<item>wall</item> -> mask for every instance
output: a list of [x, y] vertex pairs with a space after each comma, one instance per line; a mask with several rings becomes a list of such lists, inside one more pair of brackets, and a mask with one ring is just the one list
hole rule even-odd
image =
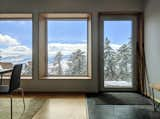
[[[0, 3], [0, 12], [4, 13], [11, 12], [15, 13], [16, 12], [21, 12], [21, 13], [25, 12], [29, 12], [33, 13], [33, 33], [34, 31], [33, 40], [33, 53], [35, 57], [33, 61], [33, 69], [34, 74], [33, 76], [33, 80], [23, 80], [22, 85], [26, 91], [41, 91], [39, 92], [46, 91], [53, 92], [57, 91], [76, 92], [97, 92], [98, 90], [98, 44], [98, 12], [139, 12], [143, 11], [143, 0], [1, 0]], [[92, 51], [92, 60], [93, 64], [94, 64], [92, 68], [93, 74], [93, 79], [91, 80], [38, 80], [38, 52], [39, 52], [36, 47], [39, 42], [39, 38], [38, 29], [39, 25], [38, 21], [39, 15], [42, 12], [88, 12], [92, 14], [92, 41], [93, 46]]]
[[[151, 83], [160, 83], [160, 62], [159, 64], [160, 58], [160, 9], [159, 4], [160, 6], [160, 1], [158, 0], [148, 0], [147, 2], [146, 0], [145, 11], [145, 44], [146, 60], [148, 72], [148, 77]], [[158, 94], [157, 92], [157, 98], [160, 99], [160, 93]]]

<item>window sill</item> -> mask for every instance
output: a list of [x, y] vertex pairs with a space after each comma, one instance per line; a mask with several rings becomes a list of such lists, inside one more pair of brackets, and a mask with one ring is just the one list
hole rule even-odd
[[40, 80], [91, 80], [91, 77], [55, 77], [51, 76], [47, 76], [45, 77], [41, 77]]
[[[32, 77], [28, 76], [22, 76], [21, 79], [24, 80], [32, 80]], [[2, 80], [9, 80], [10, 78], [11, 77], [5, 76], [3, 76]]]

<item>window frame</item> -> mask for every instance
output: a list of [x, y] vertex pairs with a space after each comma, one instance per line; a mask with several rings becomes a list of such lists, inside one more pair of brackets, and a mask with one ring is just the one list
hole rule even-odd
[[[7, 21], [13, 20], [14, 21], [28, 20], [32, 22], [32, 32], [33, 30], [33, 26], [32, 13], [0, 13], [0, 21], [4, 21], [2, 20]], [[27, 79], [26, 80], [30, 79], [28, 80], [33, 79], [33, 32], [31, 36], [32, 36], [32, 74], [30, 75], [21, 75], [21, 79], [25, 80], [23, 79]], [[4, 74], [3, 78], [5, 79], [9, 79], [9, 76], [5, 76]]]
[[[45, 67], [45, 71], [39, 71], [39, 79], [50, 80], [50, 79], [54, 80], [61, 79], [70, 80], [76, 79], [74, 80], [88, 79], [92, 79], [92, 62], [91, 45], [92, 41], [91, 40], [91, 15], [88, 13], [41, 13], [39, 17], [41, 23], [42, 21], [43, 23], [42, 29], [43, 28], [45, 32], [44, 31], [43, 38], [40, 42], [40, 47], [42, 47], [42, 49], [45, 49], [45, 56], [42, 61], [39, 62], [39, 66], [42, 67], [42, 65]], [[48, 20], [81, 20], [86, 20], [87, 22], [87, 74], [85, 75], [67, 75], [48, 75], [48, 35], [48, 30], [47, 25], [48, 27]], [[41, 29], [41, 25], [39, 23], [40, 27]], [[43, 43], [41, 42], [45, 42], [45, 45]], [[40, 52], [39, 50], [39, 54], [40, 56]], [[41, 46], [42, 44], [43, 44], [43, 46]], [[39, 34], [40, 36], [40, 31]], [[40, 60], [40, 57], [39, 58]]]
[[[99, 14], [99, 32], [100, 32], [99, 34], [100, 42], [99, 46], [100, 60], [101, 63], [99, 63], [100, 69], [100, 90], [103, 91], [137, 91], [138, 84], [137, 79], [137, 74], [136, 70], [137, 68], [136, 64], [137, 60], [137, 51], [136, 46], [137, 48], [138, 32], [138, 24], [137, 15], [131, 14]], [[132, 73], [133, 71], [132, 76], [132, 87], [105, 87], [104, 84], [104, 37], [103, 39], [104, 35], [103, 31], [104, 29], [104, 21], [108, 21], [112, 20], [110, 21], [114, 20], [112, 21], [121, 20], [132, 20], [132, 49], [133, 47], [132, 52]]]

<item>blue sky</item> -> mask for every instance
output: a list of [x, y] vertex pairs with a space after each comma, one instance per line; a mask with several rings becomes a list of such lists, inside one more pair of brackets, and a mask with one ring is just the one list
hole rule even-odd
[[[87, 20], [74, 20], [70, 21], [64, 20], [58, 21], [60, 20], [49, 20], [48, 23], [48, 42], [51, 43], [66, 43], [71, 44], [82, 43], [86, 43], [87, 41]], [[1, 20], [0, 23], [0, 34], [11, 36], [13, 38], [17, 40], [20, 44], [25, 45], [30, 48], [32, 48], [32, 21], [30, 20], [22, 20], [16, 21], [12, 20], [12, 21]], [[130, 37], [131, 37], [132, 26], [132, 22], [130, 21], [104, 21], [104, 38], [108, 37], [112, 44], [119, 44], [126, 43], [128, 42]], [[2, 44], [0, 44], [0, 48], [2, 48], [5, 46]]]
[[[5, 35], [7, 35], [17, 40], [17, 42], [18, 42], [22, 45], [24, 45], [24, 43], [27, 47], [32, 48], [32, 21], [30, 20], [18, 20], [20, 21], [16, 20], [14, 21], [13, 19], [12, 21], [6, 20], [8, 21], [4, 20], [6, 21], [0, 21], [0, 34]], [[0, 47], [4, 47], [4, 45], [2, 44], [0, 44]]]
[[58, 20], [51, 20], [49, 21], [48, 22], [48, 42], [51, 43], [69, 43], [73, 44], [78, 43], [86, 43], [87, 41], [87, 20], [71, 20], [73, 21], [62, 20], [56, 21]]
[[132, 21], [128, 20], [124, 21], [125, 20], [121, 21], [104, 21], [104, 40], [107, 36], [108, 38], [111, 42], [112, 44], [116, 44], [121, 45], [125, 43], [128, 43], [132, 35]]

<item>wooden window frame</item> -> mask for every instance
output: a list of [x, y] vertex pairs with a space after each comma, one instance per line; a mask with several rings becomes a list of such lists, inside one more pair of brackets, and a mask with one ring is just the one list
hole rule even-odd
[[137, 67], [139, 67], [135, 64], [137, 64], [137, 40], [139, 39], [138, 32], [139, 32], [138, 27], [139, 27], [138, 24], [139, 21], [138, 20], [139, 13], [99, 13], [99, 39], [101, 40], [103, 39], [103, 32], [102, 34], [103, 30], [102, 21], [104, 21], [107, 16], [110, 18], [112, 18], [116, 20], [120, 19], [124, 19], [128, 18], [132, 19], [134, 23], [133, 22], [133, 27], [134, 27], [132, 32], [134, 33], [131, 35], [134, 35], [133, 40], [132, 46], [133, 48], [132, 52], [134, 56], [133, 59], [133, 72], [132, 77], [135, 78], [131, 80], [133, 80], [132, 83], [133, 86], [131, 87], [124, 87], [120, 88], [122, 87], [113, 88], [115, 87], [111, 88], [112, 87], [106, 88], [104, 86], [104, 68], [103, 70], [104, 66], [104, 61], [102, 60], [104, 60], [102, 56], [103, 56], [103, 52], [104, 52], [102, 47], [103, 43], [102, 41], [100, 42], [99, 47], [99, 51], [101, 52], [99, 52], [101, 57], [100, 58], [99, 67], [100, 65], [100, 72], [99, 76], [100, 80], [100, 90], [103, 91], [137, 91], [138, 89], [138, 82]]
[[[5, 21], [10, 20], [16, 21], [17, 19], [17, 21], [20, 20], [31, 20], [33, 22], [32, 19], [32, 13], [0, 13], [0, 21], [3, 20], [7, 20]], [[33, 32], [32, 35], [32, 75], [23, 75], [22, 74], [21, 79], [25, 80], [24, 79], [28, 80], [29, 79], [34, 79], [32, 78], [33, 76]], [[3, 79], [10, 79], [10, 77], [9, 76], [5, 76], [4, 74]], [[32, 24], [32, 31], [33, 29], [33, 23]]]
[[[41, 13], [39, 16], [39, 79], [49, 80], [51, 79], [55, 80], [60, 79], [70, 80], [75, 79], [75, 80], [88, 79], [92, 79], [92, 61], [91, 59], [92, 55], [91, 50], [92, 52], [91, 30], [91, 15], [87, 13]], [[83, 19], [87, 19], [87, 53], [87, 75], [85, 76], [71, 76], [65, 75], [59, 76], [61, 75], [48, 75], [48, 47], [47, 28], [47, 20], [49, 19], [62, 20], [68, 20]]]

